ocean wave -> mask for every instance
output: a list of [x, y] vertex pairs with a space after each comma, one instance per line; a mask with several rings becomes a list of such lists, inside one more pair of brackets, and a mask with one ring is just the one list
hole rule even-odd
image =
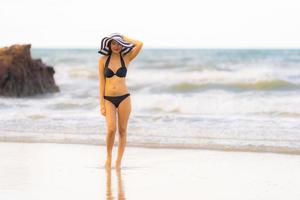
[[254, 112], [251, 114], [256, 115], [260, 115], [271, 116], [275, 116], [287, 118], [300, 118], [300, 113], [294, 112], [283, 112], [274, 111], [270, 112]]
[[82, 68], [73, 68], [75, 69], [70, 69], [69, 72], [69, 76], [72, 78], [82, 78], [82, 77], [90, 79], [97, 80], [99, 78], [98, 75], [98, 71], [94, 69]]
[[237, 91], [258, 90], [289, 90], [300, 89], [300, 85], [283, 80], [277, 79], [273, 79], [275, 80], [263, 80], [251, 83], [240, 82], [232, 83], [205, 83], [199, 84], [187, 82], [183, 82], [169, 86], [167, 90], [171, 92], [192, 92], [200, 90], [215, 89], [230, 90]]
[[[228, 151], [259, 152], [263, 152], [278, 153], [300, 155], [300, 149], [299, 145], [289, 146], [282, 143], [277, 145], [273, 144], [250, 144], [252, 143], [238, 145], [234, 144], [217, 143], [212, 141], [199, 143], [179, 143], [181, 142], [173, 143], [168, 143], [153, 141], [137, 141], [128, 139], [127, 146], [133, 147], [156, 148], [163, 148], [186, 149], [198, 149], [209, 150]], [[61, 134], [40, 134], [36, 133], [32, 134], [26, 133], [13, 133], [7, 134], [7, 131], [6, 134], [0, 134], [0, 141], [5, 142], [19, 142], [42, 143], [54, 143], [75, 144], [98, 145], [105, 145], [105, 136], [100, 137], [100, 135], [93, 134], [87, 135], [67, 134], [69, 133]], [[118, 145], [118, 140], [116, 140], [115, 145]], [[266, 140], [265, 143], [269, 143]]]
[[260, 81], [253, 83], [242, 83], [232, 84], [233, 87], [236, 87], [240, 89], [247, 89], [264, 90], [283, 89], [299, 89], [300, 87], [299, 87], [300, 85], [296, 84], [283, 80], [277, 79], [272, 80]]
[[55, 110], [66, 110], [83, 109], [91, 109], [95, 107], [96, 106], [98, 105], [93, 102], [83, 103], [69, 102], [65, 101], [67, 102], [61, 102], [53, 104], [47, 106], [47, 108]]
[[27, 117], [33, 120], [37, 120], [45, 118], [47, 118], [47, 116], [45, 115], [37, 114], [34, 114], [30, 115]]

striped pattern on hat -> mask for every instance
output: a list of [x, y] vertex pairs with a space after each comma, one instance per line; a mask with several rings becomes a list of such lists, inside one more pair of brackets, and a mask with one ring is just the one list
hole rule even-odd
[[130, 52], [135, 45], [131, 43], [129, 43], [123, 40], [123, 38], [120, 34], [116, 33], [114, 33], [107, 37], [104, 37], [101, 42], [100, 50], [97, 52], [104, 55], [110, 55], [110, 53], [111, 53], [108, 45], [111, 40], [115, 40], [117, 42], [121, 45], [122, 45], [121, 54], [124, 55]]

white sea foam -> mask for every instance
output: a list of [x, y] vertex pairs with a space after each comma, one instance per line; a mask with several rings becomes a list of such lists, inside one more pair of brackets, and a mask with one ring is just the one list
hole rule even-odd
[[[128, 71], [126, 79], [132, 102], [132, 113], [129, 121], [128, 132], [128, 144], [158, 147], [211, 148], [266, 150], [286, 149], [297, 152], [300, 148], [300, 83], [300, 52], [293, 50], [194, 50], [144, 50], [128, 67]], [[33, 49], [33, 56], [41, 58], [47, 63], [54, 66], [56, 82], [59, 86], [62, 92], [29, 98], [14, 99], [10, 98], [0, 98], [0, 128], [1, 140], [47, 141], [83, 143], [105, 143], [106, 125], [105, 118], [100, 114], [99, 105], [98, 58], [96, 50], [52, 50]]]

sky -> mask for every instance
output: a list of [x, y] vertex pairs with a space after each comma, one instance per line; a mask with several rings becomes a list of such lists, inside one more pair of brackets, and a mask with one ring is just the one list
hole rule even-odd
[[140, 0], [57, 0], [0, 0], [0, 46], [7, 46], [17, 43], [22, 44], [29, 43], [36, 48], [97, 48], [100, 44], [102, 38], [114, 32], [123, 34], [130, 38], [143, 41], [145, 48], [300, 48], [300, 0], [294, 0], [165, 0], [151, 0], [146, 1]]

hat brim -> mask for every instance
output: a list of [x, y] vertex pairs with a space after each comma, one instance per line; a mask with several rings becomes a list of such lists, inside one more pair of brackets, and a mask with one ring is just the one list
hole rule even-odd
[[98, 53], [105, 55], [110, 55], [111, 53], [111, 52], [108, 45], [111, 40], [114, 40], [119, 43], [122, 47], [120, 54], [125, 55], [131, 51], [135, 45], [131, 43], [124, 41], [121, 35], [116, 34], [109, 37], [104, 37], [101, 42], [100, 50], [98, 50]]

